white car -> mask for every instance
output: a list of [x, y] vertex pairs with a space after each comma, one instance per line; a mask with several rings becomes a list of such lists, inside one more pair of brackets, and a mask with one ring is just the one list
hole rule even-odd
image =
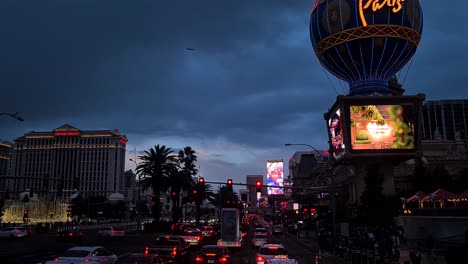
[[0, 237], [5, 238], [24, 238], [28, 236], [29, 235], [28, 230], [24, 227], [6, 227], [0, 231]]
[[60, 256], [51, 261], [44, 262], [47, 264], [86, 264], [94, 263], [105, 264], [112, 264], [116, 263], [118, 259], [116, 255], [109, 252], [104, 247], [98, 246], [82, 246], [78, 247], [73, 247], [69, 249], [64, 253]]
[[265, 264], [268, 259], [277, 259], [284, 260], [289, 258], [287, 252], [286, 248], [281, 244], [262, 244], [264, 245], [260, 246], [259, 251], [257, 252], [255, 260], [256, 260], [256, 264]]
[[268, 237], [267, 235], [263, 233], [258, 233], [260, 234], [255, 234], [253, 238], [252, 239], [252, 246], [255, 247], [259, 247], [266, 243], [268, 243]]
[[123, 237], [125, 236], [125, 232], [123, 228], [119, 227], [105, 227], [98, 231], [97, 236], [98, 234], [98, 238], [108, 238]]

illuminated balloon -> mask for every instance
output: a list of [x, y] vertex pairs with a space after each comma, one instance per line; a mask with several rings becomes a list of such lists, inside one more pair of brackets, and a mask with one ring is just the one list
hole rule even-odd
[[334, 75], [348, 83], [350, 88], [350, 94], [371, 94], [376, 92], [380, 94], [388, 94], [388, 81], [396, 73], [412, 58], [420, 42], [423, 25], [422, 11], [419, 0], [317, 0], [312, 10], [310, 22], [310, 38], [316, 55], [323, 66]]

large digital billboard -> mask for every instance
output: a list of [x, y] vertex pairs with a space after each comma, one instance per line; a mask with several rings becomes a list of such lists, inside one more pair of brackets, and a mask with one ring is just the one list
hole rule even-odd
[[403, 159], [411, 158], [421, 150], [421, 133], [422, 103], [425, 98], [424, 93], [412, 96], [338, 96], [336, 101], [330, 109], [324, 115], [329, 137], [330, 157], [336, 162], [343, 162], [358, 158], [371, 158], [381, 156], [391, 157], [392, 161], [397, 162]]
[[349, 105], [351, 136], [351, 146], [352, 150], [369, 150], [404, 149], [415, 150], [415, 133], [414, 118], [415, 104], [402, 104], [380, 105], [368, 104], [370, 105]]
[[327, 121], [328, 127], [327, 125], [330, 143], [331, 156], [332, 155], [334, 159], [338, 159], [345, 154], [345, 143], [343, 129], [343, 124], [342, 120], [341, 109], [337, 108], [332, 112]]
[[267, 163], [267, 194], [270, 195], [283, 195], [284, 193], [284, 188], [281, 188], [284, 186], [283, 165], [283, 160], [268, 160]]

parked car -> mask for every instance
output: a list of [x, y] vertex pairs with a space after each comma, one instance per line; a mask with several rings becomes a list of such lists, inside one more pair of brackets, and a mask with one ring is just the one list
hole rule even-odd
[[278, 235], [279, 233], [279, 235], [283, 234], [283, 229], [282, 225], [274, 225], [272, 228], [272, 232], [275, 236], [276, 233]]
[[63, 230], [61, 231], [57, 231], [56, 234], [56, 240], [59, 241], [68, 241], [81, 242], [83, 238], [83, 231], [77, 230]]
[[0, 238], [25, 238], [29, 236], [29, 234], [28, 230], [24, 227], [7, 227], [1, 230], [0, 231]]
[[232, 262], [230, 251], [225, 247], [224, 246], [212, 245], [206, 245], [201, 248], [200, 252], [196, 255], [195, 259], [195, 263], [198, 264], [206, 264], [210, 263], [217, 264], [231, 264]]
[[105, 238], [109, 239], [110, 238], [121, 238], [125, 236], [125, 232], [123, 228], [119, 227], [107, 227], [100, 229], [97, 234], [99, 239]]
[[80, 247], [73, 247], [69, 249], [53, 260], [45, 262], [44, 264], [55, 264], [86, 263], [93, 263], [108, 264], [112, 264], [116, 263], [118, 259], [116, 255], [111, 253], [103, 247], [99, 246], [82, 246]]

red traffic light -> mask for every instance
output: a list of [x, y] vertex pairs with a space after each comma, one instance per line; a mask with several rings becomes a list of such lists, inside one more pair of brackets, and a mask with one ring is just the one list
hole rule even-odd
[[24, 214], [28, 214], [28, 211], [26, 210], [24, 210]]
[[227, 182], [228, 185], [232, 185], [233, 184], [232, 179], [228, 179]]
[[205, 182], [203, 177], [199, 177], [198, 182], [200, 184], [204, 184], [204, 182]]
[[260, 181], [256, 181], [256, 188], [257, 192], [261, 192], [262, 182]]

